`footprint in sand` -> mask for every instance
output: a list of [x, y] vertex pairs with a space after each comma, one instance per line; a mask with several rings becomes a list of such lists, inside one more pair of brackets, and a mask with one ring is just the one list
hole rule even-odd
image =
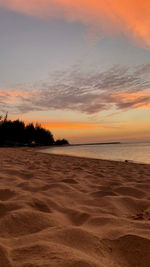
[[48, 206], [46, 202], [41, 200], [35, 199], [34, 199], [32, 203], [29, 204], [35, 209], [39, 211], [47, 213], [51, 213], [52, 212], [50, 208]]
[[0, 189], [0, 200], [2, 201], [6, 201], [13, 197], [15, 194], [16, 193], [9, 189]]
[[63, 180], [62, 181], [62, 182], [72, 184], [77, 184], [77, 182], [73, 179], [65, 179]]
[[134, 217], [133, 215], [133, 220], [144, 220], [144, 214], [142, 213], [137, 213]]
[[9, 202], [3, 202], [1, 203], [0, 201], [0, 219], [4, 217], [5, 216], [6, 216], [12, 211], [18, 210], [22, 208], [22, 206], [18, 203], [17, 202], [19, 201], [11, 201]]
[[67, 217], [69, 218], [73, 225], [79, 226], [83, 224], [87, 221], [90, 216], [91, 215], [87, 213], [74, 210], [67, 210]]
[[145, 196], [145, 193], [141, 190], [131, 187], [119, 186], [121, 187], [116, 188], [115, 191], [116, 192], [119, 194], [123, 195], [130, 196], [137, 198], [141, 198]]
[[120, 263], [118, 259], [119, 259], [118, 254], [123, 255], [128, 261], [128, 265], [126, 265], [124, 264], [120, 266], [131, 266], [148, 267], [150, 262], [150, 252], [149, 254], [150, 248], [150, 240], [136, 235], [125, 235], [127, 236], [123, 236], [115, 240], [109, 240], [109, 242], [112, 248], [112, 256], [116, 258], [116, 262], [119, 263]]
[[112, 191], [95, 191], [97, 192], [93, 192], [91, 195], [97, 198], [101, 197], [110, 196], [117, 196], [117, 194]]

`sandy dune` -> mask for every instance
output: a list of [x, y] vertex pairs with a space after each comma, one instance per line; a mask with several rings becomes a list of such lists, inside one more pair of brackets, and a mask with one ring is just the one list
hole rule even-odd
[[40, 153], [31, 148], [0, 148], [0, 267], [92, 267], [100, 267], [104, 266], [109, 267], [127, 267], [131, 266], [138, 267], [150, 267], [150, 165], [125, 163], [100, 160], [88, 159], [56, 155], [52, 155]]

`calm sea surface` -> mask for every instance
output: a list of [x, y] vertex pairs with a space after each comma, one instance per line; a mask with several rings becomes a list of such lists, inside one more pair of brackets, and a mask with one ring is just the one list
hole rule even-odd
[[76, 156], [93, 158], [102, 159], [113, 160], [122, 161], [127, 160], [139, 163], [143, 163], [150, 164], [150, 143], [134, 143], [130, 144], [124, 143], [125, 144], [120, 144], [100, 145], [87, 145], [75, 146], [59, 147], [47, 149], [42, 150], [42, 152], [56, 154], [62, 154]]

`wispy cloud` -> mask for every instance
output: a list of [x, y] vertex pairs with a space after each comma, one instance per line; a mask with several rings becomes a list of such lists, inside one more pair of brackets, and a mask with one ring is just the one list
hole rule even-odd
[[[116, 100], [116, 106], [120, 109], [138, 108], [150, 108], [150, 91], [141, 91], [143, 92], [139, 92], [131, 93], [133, 92], [127, 93], [120, 93], [116, 94], [113, 96]], [[117, 102], [118, 100], [118, 104]]]
[[24, 0], [0, 0], [0, 6], [3, 7], [32, 16], [36, 16], [42, 18], [62, 18], [70, 22], [78, 21], [84, 24], [89, 29], [90, 33], [95, 33], [101, 37], [112, 34], [124, 33], [132, 38], [137, 39], [141, 39], [146, 45], [150, 45], [150, 2], [147, 0], [131, 0], [133, 1], [125, 0], [92, 0], [77, 0], [73, 1], [67, 0], [32, 0], [28, 1]]
[[37, 83], [26, 89], [20, 90], [19, 88], [14, 90], [0, 90], [0, 101], [1, 109], [10, 110], [15, 113], [22, 113], [41, 110], [70, 110], [79, 111], [83, 113], [92, 114], [105, 110], [111, 109], [112, 107], [121, 110], [139, 108], [150, 108], [150, 82], [148, 74], [149, 64], [139, 66], [134, 69], [131, 69], [117, 65], [103, 72], [81, 73], [80, 68], [73, 68], [72, 70], [64, 72], [59, 72], [46, 81]]

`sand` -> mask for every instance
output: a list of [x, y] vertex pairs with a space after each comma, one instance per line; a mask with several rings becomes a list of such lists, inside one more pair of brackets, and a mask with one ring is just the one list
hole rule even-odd
[[117, 266], [127, 267], [131, 266], [150, 267], [150, 165], [139, 164], [72, 157], [66, 156], [45, 154], [38, 152], [33, 148], [0, 148], [0, 267], [92, 267], [100, 267], [104, 266], [109, 267]]

